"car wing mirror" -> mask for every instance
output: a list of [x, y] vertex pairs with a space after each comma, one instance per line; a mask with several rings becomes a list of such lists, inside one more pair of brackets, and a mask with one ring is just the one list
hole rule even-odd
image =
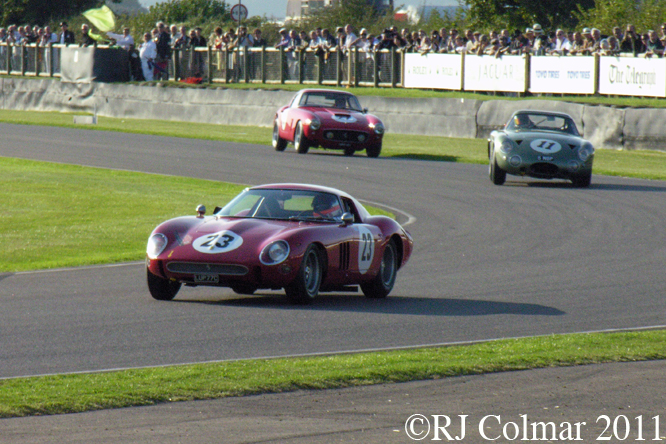
[[362, 110], [364, 114], [367, 114], [368, 112], [368, 108], [363, 108], [363, 110]]
[[343, 226], [347, 226], [353, 224], [354, 222], [354, 217], [351, 213], [347, 212], [345, 212], [341, 217], [341, 221]]

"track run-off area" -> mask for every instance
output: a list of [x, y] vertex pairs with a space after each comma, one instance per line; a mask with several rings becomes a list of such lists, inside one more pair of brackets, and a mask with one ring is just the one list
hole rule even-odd
[[[184, 287], [173, 302], [153, 301], [147, 289], [143, 262], [58, 270], [0, 274], [0, 378], [266, 357], [358, 351], [485, 340], [498, 338], [661, 326], [665, 324], [666, 262], [666, 182], [594, 176], [590, 188], [578, 189], [563, 181], [542, 181], [509, 177], [505, 186], [493, 186], [488, 179], [487, 166], [389, 158], [345, 157], [337, 152], [312, 151], [306, 155], [296, 154], [291, 147], [281, 154], [266, 146], [60, 128], [1, 124], [0, 156], [217, 180], [250, 185], [279, 182], [311, 183], [339, 188], [366, 202], [391, 208], [414, 237], [415, 250], [409, 263], [399, 271], [395, 288], [386, 300], [368, 300], [360, 294], [323, 293], [311, 306], [291, 306], [281, 292], [261, 292], [253, 296], [240, 296], [226, 289]], [[192, 214], [199, 203], [211, 208], [224, 202], [192, 202]]]

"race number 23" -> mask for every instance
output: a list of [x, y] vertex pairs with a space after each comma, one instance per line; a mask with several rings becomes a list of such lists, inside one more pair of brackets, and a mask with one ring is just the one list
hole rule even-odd
[[365, 274], [370, 267], [374, 256], [374, 246], [373, 236], [370, 230], [366, 227], [358, 226], [359, 234], [358, 264], [360, 273]]
[[200, 237], [195, 240], [192, 245], [194, 249], [202, 253], [211, 254], [225, 253], [233, 250], [239, 247], [243, 243], [243, 239], [237, 234], [227, 230], [226, 230], [206, 235]]

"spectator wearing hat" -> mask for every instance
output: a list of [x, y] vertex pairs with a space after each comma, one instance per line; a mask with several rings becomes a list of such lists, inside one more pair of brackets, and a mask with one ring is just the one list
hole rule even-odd
[[546, 55], [550, 48], [550, 43], [547, 35], [545, 35], [542, 28], [540, 24], [535, 23], [532, 28], [535, 35], [532, 52], [535, 55]]
[[632, 24], [627, 24], [625, 33], [624, 37], [620, 43], [620, 52], [625, 53], [633, 53], [635, 57], [638, 54], [645, 52], [645, 47], [642, 42], [641, 38], [635, 31], [635, 26]]
[[74, 44], [76, 39], [74, 33], [68, 29], [68, 23], [64, 21], [60, 23], [61, 32], [58, 37], [58, 43], [67, 45], [70, 44]]
[[276, 49], [281, 47], [285, 49], [288, 47], [291, 41], [288, 31], [286, 28], [282, 28], [279, 30], [280, 40], [275, 46]]

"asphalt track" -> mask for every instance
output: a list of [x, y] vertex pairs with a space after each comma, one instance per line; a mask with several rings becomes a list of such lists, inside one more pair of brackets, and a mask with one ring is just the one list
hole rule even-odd
[[[548, 182], [510, 178], [505, 186], [497, 187], [488, 182], [486, 166], [452, 163], [344, 156], [320, 151], [303, 156], [293, 152], [277, 153], [269, 147], [83, 130], [0, 124], [0, 155], [251, 184], [286, 181], [315, 183], [341, 188], [360, 199], [388, 205], [416, 218], [408, 227], [416, 242], [412, 261], [399, 272], [396, 287], [387, 300], [368, 300], [359, 294], [325, 294], [310, 307], [290, 306], [278, 292], [242, 298], [226, 290], [185, 288], [173, 302], [158, 302], [148, 296], [142, 263], [0, 275], [0, 378], [220, 360], [401, 347], [534, 335], [665, 325], [666, 208], [664, 182], [594, 176], [590, 189], [576, 189], [564, 182]], [[193, 202], [192, 208], [201, 203], [211, 208], [221, 202]]]

